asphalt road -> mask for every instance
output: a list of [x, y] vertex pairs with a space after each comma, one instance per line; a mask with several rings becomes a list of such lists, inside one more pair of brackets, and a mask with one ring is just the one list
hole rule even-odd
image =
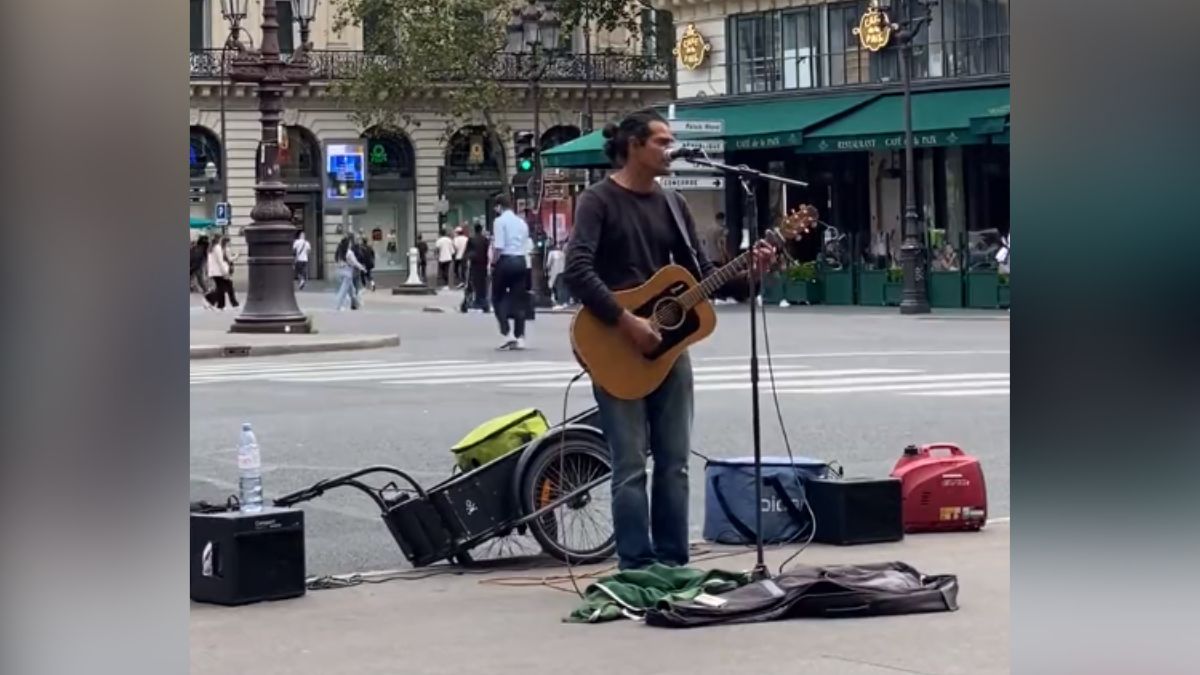
[[[261, 443], [267, 496], [276, 496], [339, 473], [374, 464], [396, 465], [429, 485], [447, 477], [453, 464], [449, 448], [479, 422], [524, 406], [539, 406], [553, 423], [560, 419], [571, 360], [566, 335], [569, 315], [540, 315], [529, 330], [530, 349], [517, 353], [495, 352], [499, 337], [490, 314], [422, 313], [414, 305], [371, 303], [361, 312], [333, 313], [324, 294], [304, 294], [302, 305], [320, 325], [346, 332], [401, 334], [401, 348], [247, 359], [191, 362], [191, 499], [221, 500], [236, 490], [236, 445], [241, 421], [253, 422]], [[988, 482], [990, 518], [1009, 514], [1009, 326], [1006, 316], [993, 313], [942, 313], [924, 317], [901, 317], [892, 309], [794, 308], [769, 311], [768, 328], [782, 414], [794, 454], [839, 461], [850, 475], [885, 476], [907, 443], [954, 441], [982, 461]], [[697, 383], [694, 449], [712, 457], [752, 455], [747, 359], [749, 330], [745, 308], [724, 306], [716, 334], [692, 351]], [[403, 568], [405, 562], [370, 501], [358, 492], [334, 491], [306, 505], [308, 565], [311, 575]], [[786, 455], [764, 364], [762, 440], [764, 455]], [[698, 539], [703, 520], [703, 460], [692, 458], [692, 532]], [[575, 385], [568, 406], [572, 414], [593, 406], [590, 387]], [[193, 328], [213, 328], [233, 318], [193, 309]]]

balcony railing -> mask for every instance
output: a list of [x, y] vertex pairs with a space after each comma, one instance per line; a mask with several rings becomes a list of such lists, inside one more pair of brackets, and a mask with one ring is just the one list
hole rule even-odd
[[[541, 80], [552, 82], [584, 82], [588, 80], [599, 83], [631, 83], [670, 84], [672, 62], [641, 55], [629, 54], [561, 54], [548, 59]], [[370, 64], [387, 65], [387, 57], [346, 50], [314, 50], [310, 55], [313, 81], [354, 79]], [[529, 79], [535, 64], [529, 54], [504, 53], [495, 61], [495, 79], [503, 81], [521, 81]], [[218, 48], [190, 52], [190, 78], [194, 80], [214, 80], [221, 77], [222, 65], [222, 51]]]
[[[807, 54], [799, 49], [794, 56], [748, 59], [730, 62], [728, 68], [731, 92], [741, 94], [806, 89], [822, 89], [900, 81], [898, 52], [892, 48], [876, 54], [859, 48], [847, 51]], [[1003, 34], [947, 41], [915, 44], [911, 62], [913, 81], [922, 81], [1010, 74], [1009, 35]]]

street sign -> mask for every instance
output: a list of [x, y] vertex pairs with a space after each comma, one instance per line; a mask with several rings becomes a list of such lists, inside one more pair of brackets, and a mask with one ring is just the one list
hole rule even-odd
[[564, 182], [546, 182], [543, 196], [545, 200], [562, 200], [567, 199], [569, 192], [569, 184]]
[[709, 176], [697, 175], [695, 176], [669, 176], [661, 178], [660, 183], [661, 187], [677, 190], [720, 190], [724, 188], [724, 177], [720, 176]]
[[675, 133], [707, 133], [720, 134], [724, 133], [724, 120], [671, 120], [670, 125], [671, 131]]
[[710, 155], [723, 155], [725, 148], [725, 141], [722, 139], [678, 139], [679, 145], [686, 148], [698, 148], [704, 150], [704, 152]]
[[230, 225], [231, 219], [231, 215], [230, 204], [227, 202], [218, 202], [215, 206], [215, 214], [214, 221], [216, 226], [221, 227], [226, 227]]

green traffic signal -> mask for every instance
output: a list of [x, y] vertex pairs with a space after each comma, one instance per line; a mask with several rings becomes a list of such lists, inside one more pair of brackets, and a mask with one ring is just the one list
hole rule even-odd
[[530, 171], [533, 167], [533, 163], [532, 159], [528, 158], [521, 158], [519, 161], [519, 171]]

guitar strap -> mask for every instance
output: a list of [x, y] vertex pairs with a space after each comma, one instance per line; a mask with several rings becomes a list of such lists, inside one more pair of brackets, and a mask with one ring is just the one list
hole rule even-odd
[[692, 262], [698, 278], [702, 277], [704, 273], [699, 264], [695, 249], [687, 230], [686, 222], [683, 216], [680, 204], [681, 198], [676, 190], [664, 189], [669, 207], [671, 212], [676, 226], [691, 256]]

